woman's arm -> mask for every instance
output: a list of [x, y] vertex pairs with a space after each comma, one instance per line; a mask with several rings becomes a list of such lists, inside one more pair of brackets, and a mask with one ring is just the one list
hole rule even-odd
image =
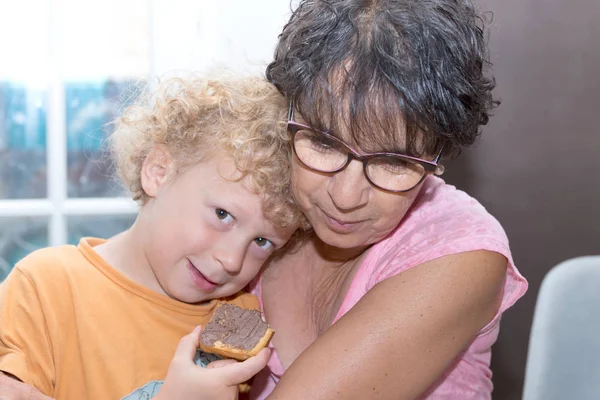
[[5, 400], [51, 400], [51, 398], [43, 394], [35, 388], [20, 381], [15, 378], [0, 371], [0, 399]]
[[269, 399], [293, 400], [298, 399], [323, 400], [368, 399], [415, 399], [429, 388], [461, 351], [466, 348], [482, 328], [492, 320], [501, 304], [507, 261], [501, 254], [483, 250], [455, 254], [427, 262], [379, 283], [360, 300], [354, 307], [301, 354], [284, 375]]

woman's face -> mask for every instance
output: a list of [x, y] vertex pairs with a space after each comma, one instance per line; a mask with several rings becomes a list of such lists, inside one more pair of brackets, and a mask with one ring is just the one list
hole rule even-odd
[[[396, 228], [414, 201], [422, 185], [419, 185], [410, 191], [401, 193], [391, 193], [372, 186], [364, 175], [362, 163], [353, 159], [346, 168], [336, 173], [321, 173], [312, 170], [303, 165], [295, 155], [292, 164], [292, 189], [298, 204], [304, 212], [319, 238], [327, 244], [335, 247], [347, 249], [364, 247], [380, 241]], [[304, 122], [300, 116], [296, 115], [297, 122]], [[342, 135], [342, 140], [347, 139], [348, 135]]]

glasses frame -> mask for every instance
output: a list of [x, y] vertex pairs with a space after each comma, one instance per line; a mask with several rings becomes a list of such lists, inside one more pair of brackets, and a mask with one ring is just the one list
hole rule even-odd
[[[343, 170], [349, 165], [352, 160], [356, 160], [362, 163], [364, 176], [371, 185], [383, 191], [394, 193], [402, 193], [410, 191], [422, 183], [427, 176], [433, 174], [440, 177], [444, 172], [444, 166], [439, 162], [443, 151], [443, 147], [432, 161], [397, 153], [383, 152], [360, 154], [354, 149], [340, 139], [334, 136], [329, 133], [317, 130], [307, 125], [294, 121], [294, 110], [293, 103], [290, 102], [288, 117], [287, 128], [292, 136], [292, 145], [295, 155], [302, 164], [309, 169], [318, 172], [335, 174]], [[347, 161], [340, 167], [332, 171], [321, 170], [308, 165], [300, 158], [297, 152], [295, 139], [297, 132], [302, 129], [305, 129], [325, 136], [327, 139], [337, 143], [347, 150]], [[373, 182], [369, 176], [367, 170], [367, 165], [369, 160], [380, 157], [390, 157], [402, 159], [419, 164], [424, 168], [424, 173], [420, 180], [411, 187], [407, 189], [397, 190], [393, 190], [382, 187]]]

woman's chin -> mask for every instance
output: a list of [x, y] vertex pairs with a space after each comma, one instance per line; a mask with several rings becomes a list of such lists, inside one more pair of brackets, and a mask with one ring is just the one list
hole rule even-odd
[[333, 231], [326, 224], [320, 225], [321, 224], [313, 226], [315, 233], [322, 242], [326, 245], [341, 249], [352, 249], [358, 247], [364, 246], [365, 238], [362, 238], [360, 234], [355, 233], [345, 234]]

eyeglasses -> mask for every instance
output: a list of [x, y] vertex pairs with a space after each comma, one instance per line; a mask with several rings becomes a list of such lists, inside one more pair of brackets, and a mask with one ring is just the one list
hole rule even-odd
[[400, 154], [382, 152], [378, 153], [360, 154], [341, 140], [327, 133], [316, 130], [306, 125], [300, 124], [293, 120], [293, 104], [290, 104], [288, 126], [288, 131], [292, 134], [294, 152], [303, 165], [312, 170], [325, 173], [337, 173], [346, 168], [353, 159], [362, 162], [364, 175], [372, 185], [382, 190], [396, 193], [410, 191], [422, 182], [428, 174], [442, 175], [444, 171], [443, 165], [439, 164], [442, 151], [431, 161]]

